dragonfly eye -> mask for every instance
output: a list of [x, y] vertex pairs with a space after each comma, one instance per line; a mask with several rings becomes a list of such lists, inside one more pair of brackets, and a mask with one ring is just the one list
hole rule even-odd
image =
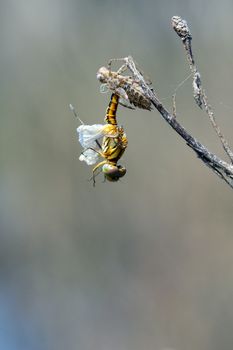
[[100, 74], [97, 74], [97, 79], [102, 83], [106, 83], [106, 80], [104, 76]]
[[103, 67], [102, 67], [98, 70], [97, 75], [97, 79], [102, 83], [106, 83], [108, 79], [109, 75], [109, 72], [107, 68]]
[[126, 168], [119, 165], [117, 166], [109, 164], [104, 164], [102, 168], [103, 174], [104, 172], [105, 177], [108, 181], [115, 182], [119, 180], [119, 178], [123, 177], [126, 173]]

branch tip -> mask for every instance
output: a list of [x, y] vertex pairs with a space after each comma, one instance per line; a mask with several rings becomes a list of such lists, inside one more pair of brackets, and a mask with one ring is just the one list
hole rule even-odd
[[182, 19], [180, 16], [173, 16], [171, 20], [171, 23], [173, 28], [177, 34], [183, 41], [187, 39], [192, 39], [191, 33], [187, 24], [186, 20]]

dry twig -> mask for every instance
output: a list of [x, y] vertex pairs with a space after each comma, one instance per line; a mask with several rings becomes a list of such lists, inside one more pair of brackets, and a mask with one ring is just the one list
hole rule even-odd
[[[211, 107], [208, 103], [207, 97], [202, 86], [200, 74], [196, 66], [192, 52], [191, 41], [192, 39], [190, 31], [185, 20], [175, 15], [172, 19], [172, 26], [182, 40], [185, 49], [193, 79], [193, 90], [194, 98], [198, 106], [204, 109], [209, 117], [211, 123], [219, 138], [226, 153], [230, 159], [231, 163], [226, 162], [210, 151], [194, 137], [177, 121], [175, 113], [171, 114], [159, 100], [155, 92], [145, 79], [142, 72], [137, 67], [132, 57], [130, 56], [123, 58], [124, 63], [123, 68], [127, 68], [131, 72], [131, 76], [120, 76], [106, 68], [108, 74], [104, 76], [100, 74], [101, 68], [96, 77], [102, 82], [107, 83], [110, 89], [117, 92], [117, 89], [123, 89], [126, 94], [130, 87], [131, 89], [131, 103], [140, 108], [151, 109], [140, 106], [136, 97], [139, 90], [140, 92], [139, 97], [142, 97], [146, 100], [150, 101], [170, 126], [185, 140], [187, 144], [207, 166], [211, 169], [232, 188], [233, 188], [233, 158], [233, 153], [229, 147], [227, 142], [216, 122], [215, 116]], [[173, 106], [174, 112], [176, 108]], [[121, 69], [117, 72], [121, 72]]]
[[201, 76], [194, 61], [194, 57], [191, 44], [192, 38], [191, 33], [188, 27], [187, 22], [178, 16], [174, 16], [172, 19], [172, 24], [173, 28], [178, 35], [181, 39], [184, 47], [189, 64], [191, 72], [193, 75], [193, 92], [194, 98], [197, 104], [200, 108], [204, 108], [208, 116], [213, 127], [219, 138], [226, 153], [230, 159], [233, 164], [233, 153], [229, 147], [228, 142], [227, 142], [218, 125], [213, 111], [210, 105], [209, 105], [207, 97], [203, 88], [201, 80]]

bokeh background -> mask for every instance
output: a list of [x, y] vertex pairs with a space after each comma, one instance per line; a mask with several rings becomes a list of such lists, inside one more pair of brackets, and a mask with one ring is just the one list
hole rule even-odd
[[[0, 0], [0, 7], [0, 222], [0, 349], [5, 350], [153, 350], [233, 350], [233, 191], [199, 161], [195, 155], [162, 119], [157, 112], [132, 111], [119, 107], [119, 123], [124, 125], [129, 139], [129, 145], [121, 163], [127, 166], [127, 175], [118, 183], [104, 183], [99, 175], [95, 189], [89, 181], [92, 169], [78, 160], [81, 150], [76, 133], [77, 122], [68, 108], [69, 103], [73, 103], [81, 119], [88, 124], [102, 123], [110, 94], [100, 94], [96, 74], [97, 69], [113, 57], [121, 57], [131, 54], [150, 78], [159, 97], [167, 107], [171, 108], [171, 97], [177, 85], [188, 76], [189, 70], [181, 43], [171, 28], [170, 20], [173, 15], [180, 15], [187, 20], [192, 32], [194, 52], [210, 101], [217, 114], [219, 123], [229, 142], [233, 145], [233, 65], [232, 22], [233, 4], [232, 0], [212, 1], [95, 0]], [[193, 102], [190, 79], [177, 91], [177, 117], [189, 131], [214, 152], [225, 157], [207, 118]]]

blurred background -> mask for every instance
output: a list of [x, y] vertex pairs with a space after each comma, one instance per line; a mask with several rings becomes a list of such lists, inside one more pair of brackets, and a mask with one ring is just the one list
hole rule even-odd
[[[232, 94], [233, 86], [232, 1], [136, 0], [123, 1], [63, 0], [0, 0], [0, 119], [0, 349], [7, 350], [143, 350], [233, 350], [233, 214], [233, 191], [205, 166], [156, 112], [132, 111], [120, 107], [118, 113], [119, 124], [124, 125], [130, 144], [120, 164], [127, 166], [127, 173], [120, 183], [103, 183], [103, 176], [98, 176], [96, 188], [89, 180], [93, 169], [78, 160], [81, 150], [76, 133], [78, 122], [69, 110], [69, 102], [74, 105], [81, 119], [87, 124], [102, 123], [111, 94], [100, 94], [95, 72], [111, 58], [132, 55], [152, 81], [159, 98], [171, 110], [171, 97], [177, 85], [190, 74], [181, 42], [171, 28], [170, 20], [173, 15], [179, 15], [186, 19], [192, 32], [194, 53], [208, 96], [225, 136], [233, 147], [233, 109]], [[224, 158], [219, 142], [206, 117], [193, 102], [190, 79], [177, 92], [177, 117], [185, 127], [211, 150]]]

